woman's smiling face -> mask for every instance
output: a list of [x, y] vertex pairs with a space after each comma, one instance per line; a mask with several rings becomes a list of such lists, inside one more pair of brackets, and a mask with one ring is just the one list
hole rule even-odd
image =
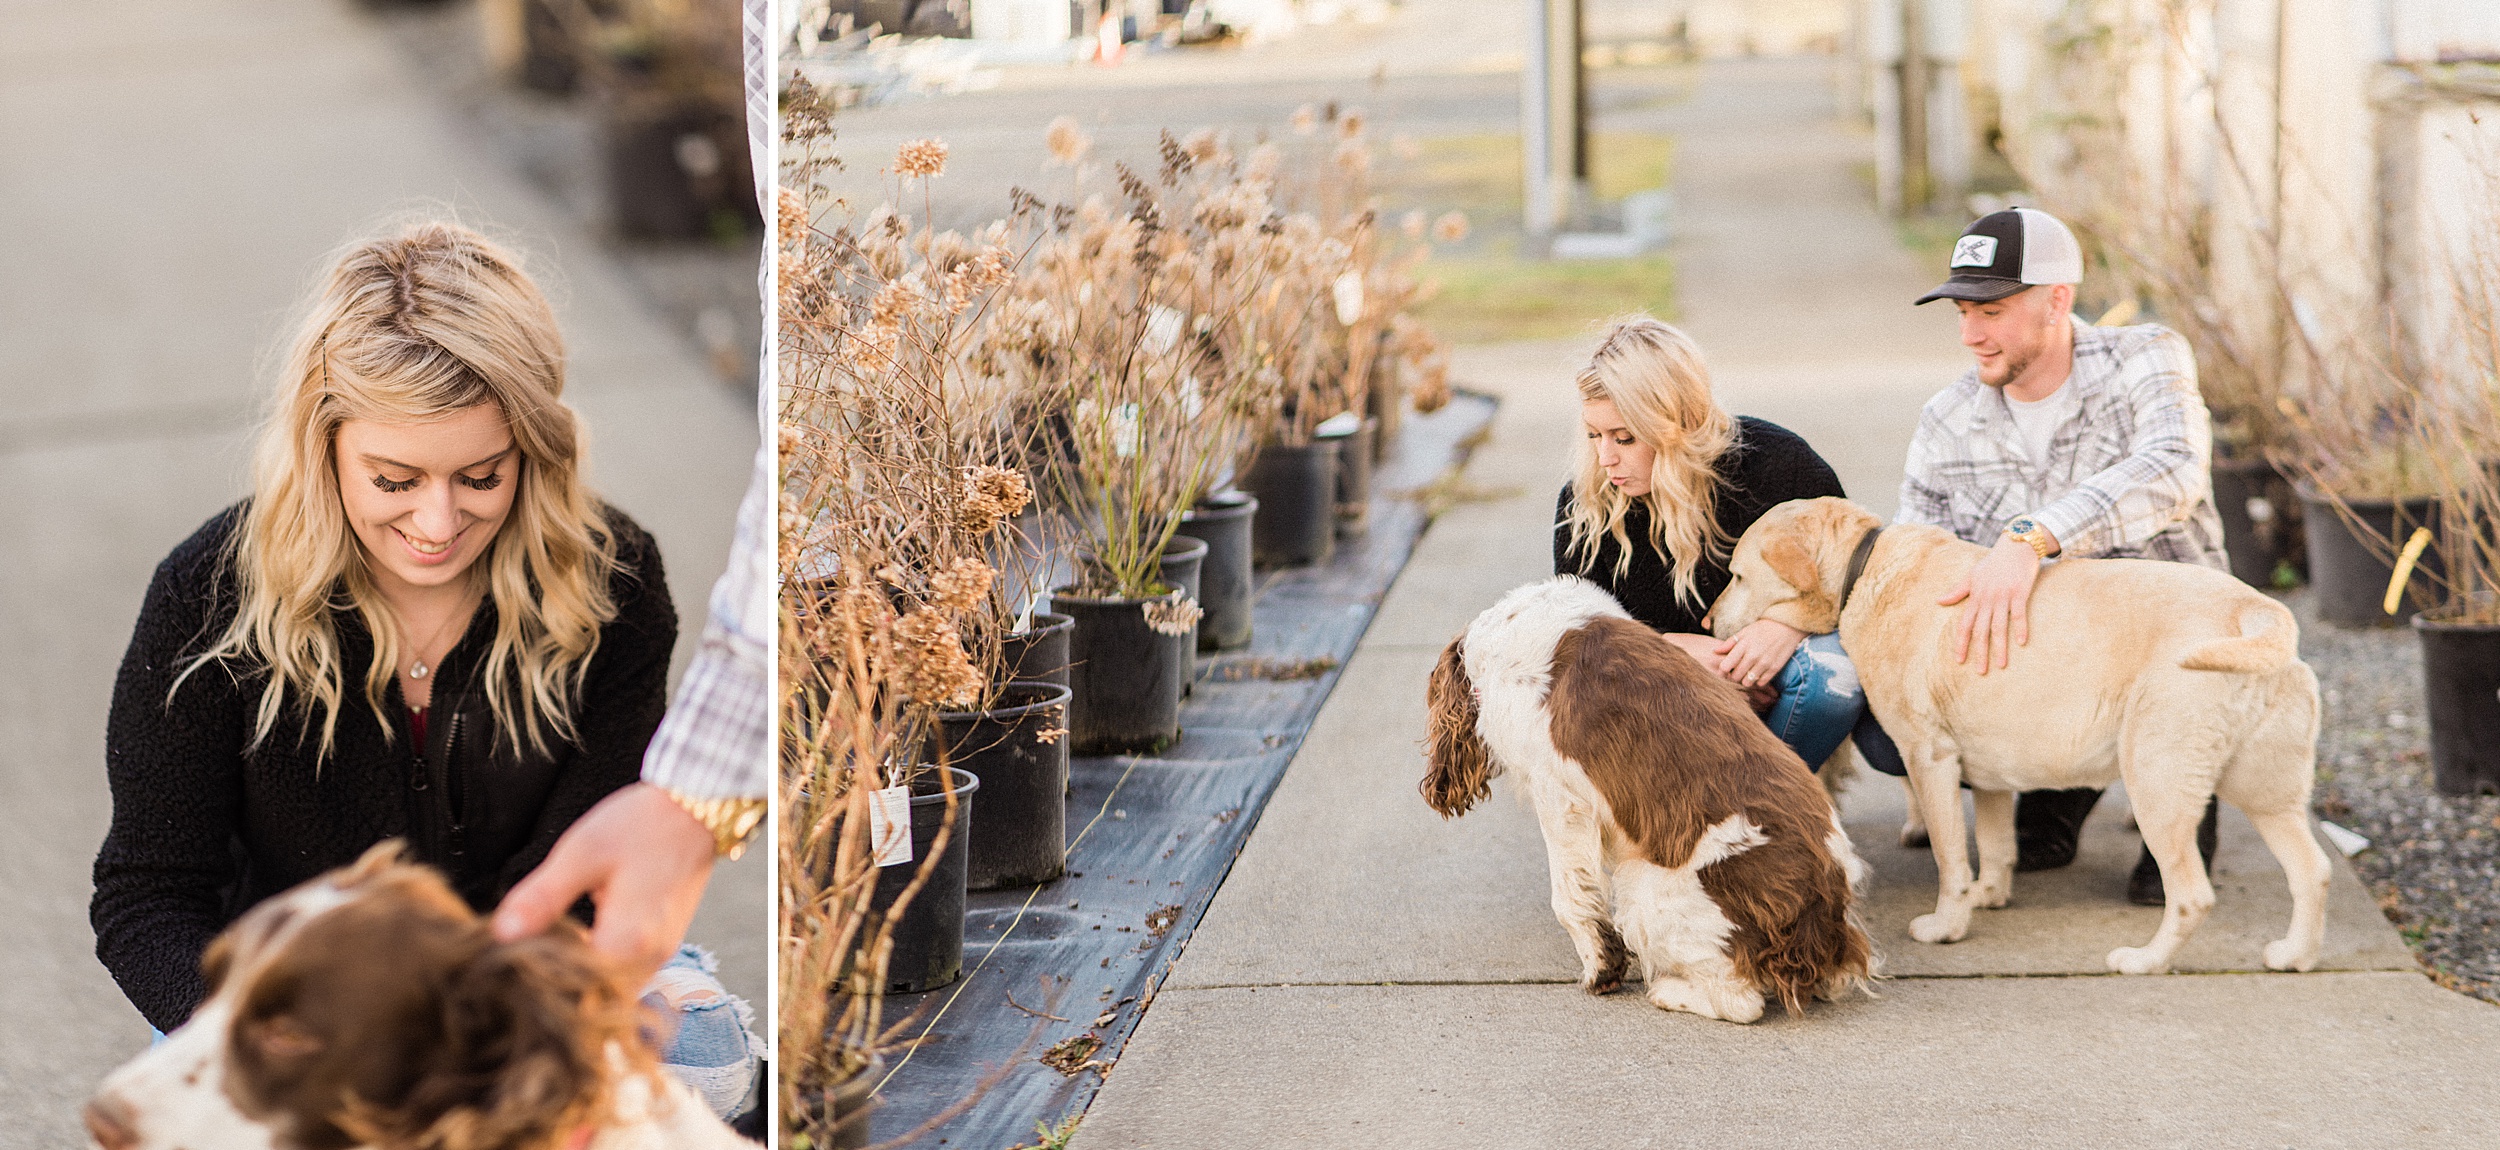
[[487, 549], [513, 506], [521, 458], [500, 406], [490, 402], [463, 409], [444, 419], [415, 424], [352, 419], [341, 424], [334, 439], [337, 474], [344, 512], [385, 594], [446, 586], [458, 580]]
[[1654, 447], [1639, 440], [1626, 425], [1611, 400], [1594, 400], [1583, 403], [1584, 431], [1589, 438], [1597, 460], [1616, 489], [1628, 496], [1642, 496], [1651, 492], [1656, 451]]

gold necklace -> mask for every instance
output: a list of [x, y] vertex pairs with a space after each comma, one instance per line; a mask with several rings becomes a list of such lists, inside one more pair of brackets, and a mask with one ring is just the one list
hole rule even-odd
[[[457, 611], [439, 627], [427, 645], [439, 642], [452, 623], [468, 618], [475, 609], [464, 596], [461, 609]], [[421, 648], [418, 648], [418, 656], [414, 661], [408, 675], [412, 680], [424, 680], [437, 668], [429, 667], [422, 657]]]

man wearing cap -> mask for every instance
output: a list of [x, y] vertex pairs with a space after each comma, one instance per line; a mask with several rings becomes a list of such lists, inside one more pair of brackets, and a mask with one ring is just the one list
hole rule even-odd
[[[1976, 366], [1926, 404], [1908, 453], [1896, 522], [1936, 525], [1992, 549], [1941, 604], [1960, 605], [1956, 659], [1978, 659], [1978, 674], [2007, 666], [2027, 640], [2027, 601], [2042, 564], [2066, 557], [2134, 557], [2228, 567], [2208, 472], [2212, 437], [2190, 347], [2180, 335], [2156, 324], [2100, 328], [2070, 313], [2083, 269], [2079, 244], [2061, 220], [2035, 209], [2014, 207], [1973, 223], [1954, 244], [1947, 282], [1915, 302], [1951, 299], [1960, 311], [1960, 340], [1977, 358]], [[2088, 789], [2025, 792], [2017, 802], [2018, 871], [2052, 869], [2072, 862], [2082, 822], [2102, 792]], [[2131, 902], [2161, 905], [2160, 873], [2147, 850], [2128, 883]], [[2209, 804], [2197, 841], [2209, 865], [2214, 851], [2217, 809]]]

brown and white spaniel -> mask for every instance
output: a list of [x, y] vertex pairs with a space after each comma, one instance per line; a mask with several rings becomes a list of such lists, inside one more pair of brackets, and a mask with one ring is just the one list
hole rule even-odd
[[1771, 998], [1795, 1015], [1808, 995], [1827, 999], [1868, 982], [1875, 970], [1871, 945], [1852, 910], [1865, 871], [1816, 778], [1752, 713], [1739, 691], [1625, 612], [1609, 593], [1583, 579], [1563, 576], [1517, 588], [1479, 616], [1444, 652], [1428, 687], [1432, 716], [1422, 793], [1435, 811], [1454, 818], [1488, 795], [1493, 776], [1513, 771], [1539, 818], [1548, 848], [1553, 908], [1582, 958], [1581, 987], [1599, 995], [1619, 987], [1636, 955], [1653, 1005], [1741, 1023], [1758, 1020]]
[[399, 845], [377, 845], [354, 864], [265, 901], [227, 928], [203, 958], [210, 994], [187, 1024], [109, 1076], [84, 1111], [89, 1135], [102, 1150], [402, 1150], [752, 1150], [683, 1085], [661, 1070], [637, 1032], [642, 1008], [618, 987], [575, 929], [503, 945], [434, 871], [402, 862]]

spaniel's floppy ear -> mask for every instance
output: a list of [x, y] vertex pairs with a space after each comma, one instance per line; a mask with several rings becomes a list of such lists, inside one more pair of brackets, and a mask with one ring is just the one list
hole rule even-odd
[[1431, 676], [1428, 691], [1430, 722], [1426, 745], [1428, 771], [1418, 787], [1429, 805], [1446, 818], [1460, 816], [1490, 793], [1490, 780], [1499, 771], [1489, 749], [1477, 732], [1479, 709], [1475, 691], [1464, 665], [1463, 636], [1448, 644]]
[[645, 1013], [618, 985], [578, 932], [565, 924], [548, 934], [488, 947], [452, 974], [442, 993], [445, 1033], [438, 1053], [389, 1116], [363, 1107], [344, 1127], [376, 1144], [453, 1148], [554, 1146], [575, 1129], [608, 1111], [612, 1070], [656, 1071], [656, 1062], [635, 1029]]

